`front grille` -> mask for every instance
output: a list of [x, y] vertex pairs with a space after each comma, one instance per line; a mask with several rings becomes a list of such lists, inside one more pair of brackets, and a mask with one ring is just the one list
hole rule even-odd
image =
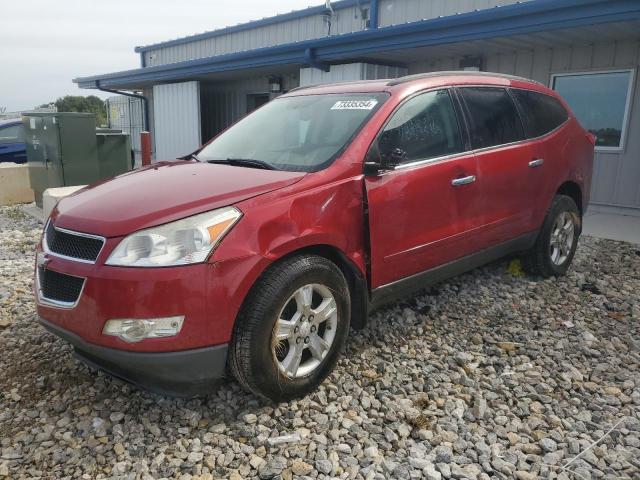
[[105, 240], [99, 237], [89, 236], [55, 228], [52, 222], [49, 221], [46, 232], [46, 248], [52, 253], [84, 261], [95, 262], [101, 250]]
[[38, 269], [38, 277], [41, 297], [45, 300], [67, 304], [74, 304], [79, 298], [84, 282], [83, 278], [73, 276], [64, 274], [40, 267]]

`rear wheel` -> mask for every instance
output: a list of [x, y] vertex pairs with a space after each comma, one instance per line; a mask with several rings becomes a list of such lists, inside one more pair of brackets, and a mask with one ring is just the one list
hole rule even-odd
[[232, 373], [243, 386], [258, 395], [274, 401], [282, 401], [305, 395], [316, 387], [332, 370], [344, 345], [349, 330], [350, 314], [350, 297], [346, 280], [338, 267], [327, 259], [313, 255], [293, 257], [271, 267], [253, 287], [238, 317], [230, 350], [229, 363]]
[[525, 269], [531, 273], [546, 277], [564, 275], [568, 269], [574, 257], [581, 229], [581, 216], [574, 200], [570, 197], [563, 195], [556, 195], [548, 212], [534, 247], [524, 255], [523, 262]]

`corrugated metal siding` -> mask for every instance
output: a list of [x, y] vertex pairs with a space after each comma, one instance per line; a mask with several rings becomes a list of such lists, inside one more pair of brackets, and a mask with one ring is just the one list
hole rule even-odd
[[154, 128], [156, 152], [156, 158], [160, 160], [171, 160], [195, 151], [201, 145], [200, 126], [200, 95], [199, 82], [192, 82], [157, 85], [153, 86], [154, 121]]
[[381, 65], [377, 64], [372, 64], [368, 63], [363, 65], [364, 71], [364, 80], [372, 80], [379, 79], [396, 78], [401, 77], [407, 75], [408, 69], [403, 67]]
[[[318, 14], [273, 24], [257, 27], [181, 44], [155, 48], [144, 52], [146, 66], [152, 66], [249, 50], [259, 48], [324, 37], [329, 34], [328, 25], [323, 14]], [[516, 3], [512, 0], [380, 0], [379, 26], [386, 26], [452, 15]], [[355, 6], [334, 11], [331, 22], [331, 35], [338, 35], [363, 30], [367, 27], [359, 8]], [[363, 0], [361, 6], [366, 9], [369, 5], [368, 0]]]
[[119, 129], [130, 134], [131, 146], [137, 156], [140, 152], [140, 134], [144, 127], [144, 112], [143, 103], [141, 99], [124, 96], [115, 96], [107, 99], [107, 110], [110, 128]]
[[517, 1], [511, 0], [380, 0], [379, 25], [384, 26], [394, 25], [426, 19], [430, 19], [462, 13], [485, 9], [517, 3]]
[[332, 65], [329, 72], [325, 72], [321, 70], [313, 68], [300, 68], [300, 86], [356, 80], [369, 80], [391, 78], [396, 78], [407, 74], [407, 69], [400, 67], [373, 64], [363, 63], [351, 63], [351, 64]]
[[[268, 93], [268, 76], [255, 76], [236, 81], [209, 83], [201, 83], [200, 89], [201, 101], [202, 141], [205, 142], [243, 116], [247, 113], [247, 95], [254, 94]], [[282, 88], [287, 91], [299, 85], [298, 75], [290, 74], [281, 76], [282, 80]]]
[[[322, 14], [310, 16], [223, 35], [182, 44], [158, 48], [144, 53], [147, 66], [152, 66], [237, 52], [327, 36], [328, 32], [328, 26]], [[356, 6], [335, 11], [331, 23], [331, 35], [337, 35], [362, 30], [366, 27]]]
[[[636, 72], [629, 120], [626, 146], [624, 152], [597, 152], [591, 193], [591, 203], [621, 207], [640, 208], [640, 133], [640, 81], [637, 69], [640, 65], [640, 41], [622, 41], [567, 47], [511, 51], [487, 55], [484, 70], [519, 75], [550, 85], [552, 74], [613, 69], [635, 68]], [[416, 73], [443, 70], [457, 70], [461, 57], [448, 57], [413, 63], [409, 67], [409, 73]]]

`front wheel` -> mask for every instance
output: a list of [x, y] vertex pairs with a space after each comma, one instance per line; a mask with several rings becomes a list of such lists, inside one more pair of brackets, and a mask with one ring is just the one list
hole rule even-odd
[[533, 248], [523, 256], [523, 262], [525, 269], [532, 273], [546, 277], [564, 275], [568, 269], [574, 257], [581, 229], [581, 217], [575, 201], [570, 197], [563, 195], [556, 195], [548, 212]]
[[251, 290], [237, 320], [229, 355], [229, 366], [236, 379], [247, 389], [262, 397], [275, 401], [283, 401], [305, 395], [319, 385], [335, 366], [348, 335], [350, 319], [350, 299], [348, 286], [345, 277], [337, 266], [325, 258], [313, 255], [299, 255], [283, 261], [270, 267]]

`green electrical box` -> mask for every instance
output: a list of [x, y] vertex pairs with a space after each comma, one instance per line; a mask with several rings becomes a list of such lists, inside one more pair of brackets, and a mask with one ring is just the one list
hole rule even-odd
[[42, 207], [42, 193], [48, 188], [89, 184], [132, 170], [131, 151], [129, 135], [119, 130], [103, 129], [96, 130], [95, 115], [90, 113], [60, 113], [28, 113], [23, 116], [23, 123], [25, 127], [25, 139], [31, 187], [34, 191], [37, 205]]
[[98, 150], [99, 168], [100, 177], [103, 179], [113, 177], [132, 169], [131, 142], [128, 134], [119, 130], [105, 129], [98, 129], [96, 134]]
[[42, 194], [46, 188], [90, 184], [100, 179], [97, 148], [95, 115], [88, 113], [30, 113], [23, 116], [23, 121], [25, 128], [25, 139], [31, 187], [34, 191], [37, 205], [42, 207]]

